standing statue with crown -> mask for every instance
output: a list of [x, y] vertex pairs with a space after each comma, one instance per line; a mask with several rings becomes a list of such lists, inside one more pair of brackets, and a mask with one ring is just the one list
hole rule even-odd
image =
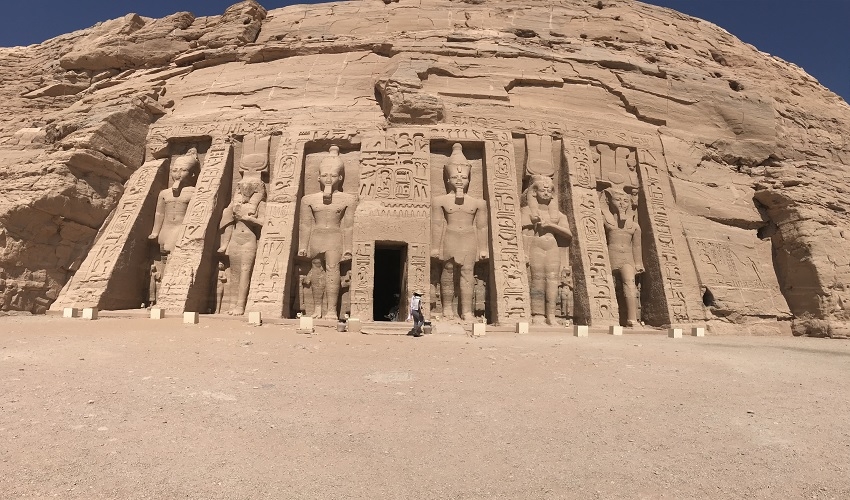
[[231, 203], [224, 210], [220, 225], [220, 242], [218, 251], [226, 263], [226, 269], [224, 299], [230, 307], [226, 312], [232, 315], [240, 315], [244, 313], [250, 286], [251, 277], [256, 257], [258, 242], [265, 215], [265, 207], [266, 187], [261, 175], [268, 171], [269, 137], [246, 136], [243, 143], [240, 169], [241, 179], [236, 183]]
[[342, 192], [344, 177], [344, 163], [339, 154], [339, 147], [331, 146], [327, 157], [323, 159], [319, 167], [320, 192], [304, 195], [301, 200], [298, 255], [311, 259], [318, 257], [324, 261], [325, 271], [324, 303], [322, 309], [324, 319], [337, 319], [341, 283], [340, 262], [352, 259], [353, 220], [357, 197], [352, 194]]
[[[461, 143], [453, 144], [451, 155], [444, 169], [445, 179], [447, 186], [447, 194], [435, 197], [432, 201], [432, 257], [442, 263], [440, 282], [440, 291], [442, 306], [442, 315], [445, 320], [455, 318], [457, 312], [453, 305], [457, 294], [460, 314], [465, 321], [474, 320], [473, 311], [474, 270], [475, 262], [489, 259], [489, 233], [487, 225], [487, 208], [485, 200], [466, 195], [470, 184], [471, 164], [464, 155]], [[455, 275], [459, 275], [459, 280], [455, 280]]]

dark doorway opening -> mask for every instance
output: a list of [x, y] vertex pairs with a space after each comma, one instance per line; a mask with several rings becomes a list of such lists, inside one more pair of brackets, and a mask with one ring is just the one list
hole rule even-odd
[[405, 298], [402, 294], [404, 278], [404, 267], [406, 260], [406, 244], [387, 245], [376, 245], [375, 254], [373, 300], [373, 321], [390, 321], [399, 320], [404, 321], [406, 317], [406, 309], [403, 304]]

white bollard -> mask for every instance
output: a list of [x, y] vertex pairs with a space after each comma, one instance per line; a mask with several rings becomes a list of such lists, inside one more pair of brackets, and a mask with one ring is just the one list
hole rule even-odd
[[472, 324], [472, 335], [475, 337], [485, 336], [486, 334], [486, 324], [484, 323], [479, 323], [477, 322]]
[[304, 330], [313, 330], [314, 326], [314, 320], [312, 316], [302, 315], [299, 319], [299, 329]]
[[529, 332], [529, 323], [527, 322], [520, 322], [516, 323], [516, 333], [521, 334], [528, 334]]
[[74, 318], [78, 316], [79, 314], [79, 310], [75, 308], [64, 308], [63, 311], [63, 318]]
[[259, 312], [249, 312], [248, 315], [248, 324], [258, 326], [262, 325], [262, 320], [261, 313]]
[[683, 332], [684, 331], [680, 328], [670, 328], [668, 331], [668, 337], [671, 338], [682, 338]]
[[622, 336], [624, 330], [622, 326], [621, 326], [615, 325], [617, 326], [610, 326], [609, 329], [609, 334], [611, 335], [618, 336]]
[[347, 332], [354, 333], [360, 333], [362, 330], [362, 323], [360, 319], [356, 318], [349, 318], [347, 321]]
[[150, 319], [164, 319], [165, 315], [165, 310], [160, 308], [152, 308], [150, 311]]
[[691, 332], [692, 336], [699, 337], [704, 337], [705, 335], [705, 328], [703, 327], [692, 327]]
[[588, 337], [589, 335], [589, 327], [585, 325], [574, 325], [573, 330], [574, 336], [577, 337]]
[[199, 313], [195, 312], [183, 312], [183, 324], [199, 324]]
[[85, 319], [90, 320], [94, 320], [98, 319], [98, 309], [96, 308], [84, 308], [82, 312], [82, 318]]

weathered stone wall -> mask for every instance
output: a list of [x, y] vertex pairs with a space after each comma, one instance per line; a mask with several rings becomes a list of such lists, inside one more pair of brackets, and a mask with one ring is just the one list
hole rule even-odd
[[[117, 206], [126, 181], [144, 162], [168, 156], [168, 139], [176, 137], [240, 137], [249, 131], [269, 131], [286, 138], [281, 150], [298, 156], [307, 142], [359, 141], [390, 128], [437, 127], [448, 141], [497, 144], [498, 138], [451, 135], [476, 131], [509, 134], [516, 173], [526, 168], [525, 138], [550, 137], [562, 150], [553, 173], [576, 241], [570, 249], [574, 280], [590, 293], [576, 303], [576, 314], [617, 322], [618, 304], [607, 260], [597, 178], [582, 178], [582, 163], [595, 161], [590, 149], [598, 144], [634, 150], [641, 197], [637, 208], [645, 250], [647, 315], [671, 321], [707, 321], [718, 331], [782, 331], [780, 321], [795, 318], [795, 334], [847, 336], [850, 260], [841, 253], [849, 232], [846, 168], [850, 163], [850, 107], [799, 68], [754, 49], [712, 24], [671, 11], [625, 0], [500, 1], [462, 2], [443, 0], [363, 0], [265, 10], [253, 1], [238, 3], [221, 16], [197, 19], [186, 13], [155, 20], [132, 15], [26, 48], [0, 49], [4, 80], [0, 93], [11, 111], [0, 118], [0, 269], [28, 291], [8, 307], [43, 311], [82, 262], [108, 214]], [[271, 185], [257, 268], [287, 275], [292, 233], [268, 231], [296, 214], [303, 181], [297, 164], [293, 184]], [[280, 312], [291, 294], [265, 281], [253, 283], [250, 302]], [[386, 153], [362, 144], [359, 159]], [[355, 246], [353, 267], [371, 250]], [[271, 170], [289, 168], [283, 157], [274, 160]], [[525, 187], [519, 174], [515, 192]]]

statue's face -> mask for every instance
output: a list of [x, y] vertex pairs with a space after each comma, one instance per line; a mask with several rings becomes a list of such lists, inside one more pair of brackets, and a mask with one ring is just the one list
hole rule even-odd
[[611, 203], [612, 209], [616, 210], [619, 215], [625, 215], [631, 207], [632, 199], [630, 195], [624, 192], [612, 192]]
[[550, 179], [546, 181], [540, 181], [536, 183], [536, 196], [538, 201], [542, 203], [547, 203], [552, 200], [553, 196], [554, 186]]
[[452, 172], [449, 181], [452, 188], [456, 191], [461, 192], [465, 192], [469, 185], [469, 174], [466, 169], [460, 168], [456, 168], [452, 170]]
[[333, 188], [337, 188], [339, 184], [342, 180], [342, 173], [335, 168], [331, 167], [320, 167], [319, 176], [319, 180], [321, 184], [323, 189], [329, 186]]
[[172, 163], [170, 169], [170, 173], [172, 181], [176, 182], [181, 181], [186, 181], [190, 179], [191, 175], [191, 166], [189, 162], [183, 161], [178, 159]]
[[321, 260], [317, 259], [313, 259], [312, 261], [312, 265], [314, 269], [319, 269], [322, 267], [322, 263]]
[[253, 182], [239, 181], [237, 184], [237, 188], [238, 192], [242, 195], [243, 199], [248, 200], [257, 190], [257, 185]]

